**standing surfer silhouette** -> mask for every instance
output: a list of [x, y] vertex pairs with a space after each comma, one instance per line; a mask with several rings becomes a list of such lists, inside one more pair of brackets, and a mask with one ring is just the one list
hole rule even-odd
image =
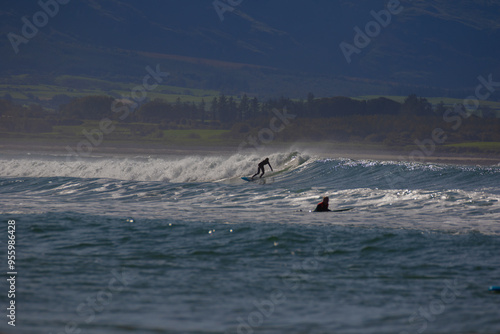
[[269, 158], [264, 159], [266, 160], [261, 161], [258, 165], [258, 169], [257, 173], [252, 176], [252, 179], [261, 172], [263, 173], [260, 176], [261, 179], [265, 172], [264, 170], [264, 166], [268, 164], [271, 169], [272, 172], [273, 170], [273, 169], [271, 165], [270, 166]]

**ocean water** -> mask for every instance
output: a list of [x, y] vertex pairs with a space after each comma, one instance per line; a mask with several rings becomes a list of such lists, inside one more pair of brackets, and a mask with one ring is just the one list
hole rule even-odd
[[[252, 175], [263, 156], [249, 155], [196, 156], [107, 156], [73, 160], [53, 154], [39, 155], [5, 155], [0, 157], [0, 217], [4, 231], [2, 239], [3, 269], [7, 274], [7, 226], [10, 219], [16, 223], [16, 327], [9, 326], [7, 314], [9, 284], [4, 279], [0, 285], [3, 311], [0, 333], [500, 333], [500, 294], [489, 293], [488, 286], [500, 284], [500, 167], [460, 166], [342, 159], [297, 152], [268, 154], [275, 172], [268, 171], [262, 180], [247, 183], [239, 177]], [[330, 209], [354, 208], [347, 212], [310, 213], [323, 196], [330, 196]]]

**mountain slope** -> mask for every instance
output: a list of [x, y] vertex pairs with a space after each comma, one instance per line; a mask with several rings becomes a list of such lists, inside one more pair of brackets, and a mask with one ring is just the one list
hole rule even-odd
[[296, 77], [296, 84], [317, 75], [330, 77], [324, 84], [332, 84], [330, 91], [335, 94], [334, 81], [342, 81], [344, 77], [355, 77], [384, 82], [387, 89], [394, 85], [416, 85], [468, 90], [475, 85], [476, 76], [500, 73], [500, 22], [500, 2], [484, 0], [425, 0], [401, 1], [400, 12], [391, 16], [389, 25], [380, 28], [367, 45], [352, 55], [352, 62], [348, 63], [340, 47], [342, 42], [354, 45], [357, 26], [363, 31], [368, 23], [376, 21], [371, 11], [379, 13], [386, 8], [387, 1], [359, 0], [274, 1], [244, 0], [231, 11], [224, 12], [221, 21], [212, 1], [196, 0], [189, 1], [77, 0], [59, 6], [58, 11], [27, 43], [19, 44], [19, 53], [15, 53], [7, 37], [9, 32], [22, 36], [23, 16], [33, 23], [33, 15], [43, 10], [36, 2], [27, 3], [10, 0], [0, 7], [1, 51], [0, 76], [31, 72], [47, 76], [52, 73], [131, 78], [143, 74], [145, 66], [152, 63], [151, 53], [209, 59], [228, 62], [251, 64], [274, 69], [252, 74], [253, 80], [240, 69], [226, 70], [223, 74], [208, 64], [186, 65], [180, 57], [174, 62], [164, 57], [161, 61], [164, 66], [192, 75], [198, 75], [200, 81], [208, 82], [210, 77], [227, 76], [243, 77], [237, 83], [241, 92], [257, 86], [259, 77], [265, 81], [279, 73], [280, 77]]

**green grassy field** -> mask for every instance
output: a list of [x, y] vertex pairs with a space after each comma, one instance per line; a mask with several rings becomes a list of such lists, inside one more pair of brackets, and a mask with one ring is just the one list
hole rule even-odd
[[[79, 76], [61, 75], [41, 82], [45, 83], [35, 84], [37, 80], [26, 75], [17, 75], [6, 78], [0, 78], [0, 98], [8, 94], [17, 101], [28, 104], [40, 101], [48, 101], [57, 95], [63, 94], [72, 97], [81, 97], [93, 95], [130, 96], [131, 92], [134, 87], [142, 85], [142, 78], [138, 78], [136, 82], [125, 82], [97, 79]], [[211, 129], [181, 129], [186, 127], [181, 125], [174, 129], [164, 130], [153, 124], [127, 123], [115, 122], [113, 131], [105, 136], [106, 142], [147, 142], [163, 144], [188, 145], [236, 145], [243, 140], [244, 134], [239, 137], [229, 130]], [[158, 98], [170, 102], [174, 102], [179, 98], [184, 102], [200, 103], [203, 98], [208, 108], [212, 99], [220, 95], [220, 91], [188, 88], [169, 85], [158, 85], [152, 90], [147, 92], [147, 97], [151, 100]], [[97, 121], [85, 121], [82, 125], [74, 126], [54, 126], [51, 133], [25, 134], [4, 132], [0, 133], [0, 137], [7, 138], [42, 139], [47, 140], [78, 141], [86, 138], [82, 132], [100, 128]], [[470, 142], [464, 143], [442, 145], [437, 149], [461, 152], [500, 152], [500, 142]], [[463, 103], [463, 99], [433, 97], [428, 99], [430, 103], [437, 104], [442, 101], [445, 105], [452, 105], [456, 103]], [[486, 105], [500, 113], [500, 102], [488, 101], [481, 101], [481, 105]], [[404, 102], [406, 96], [383, 96], [396, 101]], [[381, 97], [381, 95], [358, 96], [357, 99], [371, 99]], [[358, 146], [367, 147], [373, 143], [365, 140]], [[295, 134], [291, 137], [299, 139], [300, 135]], [[416, 149], [412, 145], [404, 149]], [[350, 142], [345, 144], [351, 147], [354, 143]], [[381, 148], [380, 144], [373, 144], [377, 148]], [[344, 145], [340, 143], [335, 145]]]
[[[160, 130], [155, 124], [129, 123], [121, 123], [115, 122], [113, 130], [110, 133], [102, 135], [104, 140], [116, 142], [149, 142], [164, 143], [180, 145], [219, 145], [230, 142], [225, 134], [230, 132], [230, 130], [212, 129], [194, 129]], [[100, 127], [98, 121], [85, 121], [82, 125], [74, 126], [54, 126], [52, 132], [48, 133], [25, 135], [22, 137], [68, 140], [81, 140], [86, 138], [84, 133], [92, 133]]]
[[[26, 103], [35, 103], [37, 99], [44, 101], [51, 100], [54, 96], [63, 94], [72, 98], [96, 95], [107, 95], [119, 97], [124, 96], [130, 96], [133, 88], [137, 86], [142, 86], [142, 78], [138, 78], [136, 83], [132, 82], [128, 83], [102, 80], [77, 76], [62, 75], [53, 79], [51, 84], [46, 83], [36, 85], [28, 82], [23, 82], [26, 76], [20, 75], [7, 78], [2, 78], [0, 85], [0, 98], [8, 94], [14, 99]], [[150, 100], [157, 99], [162, 99], [169, 102], [174, 102], [179, 98], [184, 102], [191, 102], [200, 103], [203, 99], [208, 104], [215, 97], [220, 95], [220, 91], [189, 88], [166, 85], [158, 85], [153, 90], [147, 91], [147, 96]]]
[[[230, 130], [212, 129], [194, 129], [160, 130], [153, 124], [130, 123], [126, 124], [114, 123], [115, 128], [109, 133], [96, 136], [94, 131], [99, 127], [96, 121], [88, 121], [78, 126], [54, 126], [52, 132], [35, 134], [0, 132], [0, 146], [8, 147], [9, 144], [30, 147], [43, 146], [64, 148], [68, 146], [74, 149], [84, 141], [94, 140], [93, 147], [145, 147], [161, 149], [166, 148], [222, 148], [237, 148], [245, 140], [244, 136], [240, 138], [233, 138]], [[261, 147], [288, 147], [292, 144], [296, 147], [307, 147], [326, 152], [335, 152], [346, 155], [363, 152], [374, 152], [378, 154], [391, 154], [404, 157], [414, 150], [420, 149], [414, 145], [388, 146], [382, 143], [376, 143], [349, 141], [342, 142], [328, 140], [312, 141], [298, 139], [289, 141], [285, 141], [278, 139], [266, 144], [262, 144]], [[430, 157], [453, 156], [464, 158], [484, 157], [497, 158], [500, 153], [500, 142], [470, 142], [444, 145], [437, 145]], [[88, 138], [84, 133], [94, 133], [93, 139]], [[95, 141], [100, 141], [96, 145]]]
[[[183, 147], [195, 146], [202, 147], [206, 146], [219, 147], [227, 147], [232, 146], [236, 147], [241, 141], [229, 139], [225, 135], [229, 130], [194, 129], [186, 130], [165, 130], [161, 131], [161, 136], [156, 133], [145, 136], [134, 134], [127, 127], [117, 126], [110, 134], [104, 134], [101, 139], [95, 134], [93, 138], [95, 144], [98, 140], [99, 144], [93, 146], [108, 145], [129, 145], [133, 146], [139, 144], [144, 145], [163, 146], [167, 147], [173, 145]], [[74, 146], [78, 143], [90, 139], [81, 131], [85, 130], [90, 134], [96, 127], [90, 126], [69, 126], [59, 127], [54, 127], [54, 132], [35, 134], [0, 132], [0, 145], [5, 143], [30, 144], [37, 145], [42, 144], [58, 146]]]
[[[137, 78], [137, 82], [126, 82], [98, 79], [88, 77], [68, 75], [62, 75], [52, 78], [42, 78], [38, 80], [31, 78], [26, 74], [0, 78], [0, 98], [8, 94], [15, 99], [27, 103], [35, 103], [37, 98], [42, 101], [47, 101], [58, 95], [64, 94], [70, 97], [81, 97], [93, 95], [130, 96], [131, 92], [134, 87], [142, 85], [142, 78]], [[214, 97], [220, 96], [221, 91], [210, 89], [202, 89], [181, 87], [172, 85], [158, 85], [152, 90], [147, 92], [147, 97], [151, 100], [158, 98], [170, 102], [174, 102], [179, 98], [185, 102], [191, 102], [200, 103], [203, 99], [208, 105]], [[446, 105], [452, 105], [456, 103], [463, 103], [463, 99], [442, 97], [432, 97], [426, 99], [431, 103], [435, 105], [442, 102]], [[387, 95], [364, 95], [353, 98], [364, 100], [385, 97], [401, 103], [406, 99], [406, 96]], [[490, 101], [481, 101], [481, 106], [488, 106], [495, 110], [500, 111], [500, 102]], [[34, 81], [43, 82], [39, 84], [33, 84]], [[167, 79], [164, 83], [168, 83]]]

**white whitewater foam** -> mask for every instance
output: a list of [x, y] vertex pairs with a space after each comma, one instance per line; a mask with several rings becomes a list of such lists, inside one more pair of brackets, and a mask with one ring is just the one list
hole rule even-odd
[[[68, 177], [91, 178], [101, 178], [142, 181], [196, 182], [207, 182], [220, 181], [225, 179], [251, 175], [257, 172], [257, 164], [265, 157], [254, 155], [235, 154], [230, 156], [192, 156], [139, 159], [129, 158], [84, 158], [72, 161], [63, 157], [53, 158], [35, 157], [11, 159], [0, 159], [0, 175], [6, 177]], [[301, 157], [293, 153], [279, 153], [268, 156], [275, 172], [297, 166], [308, 159]], [[272, 174], [266, 165], [266, 175]]]

